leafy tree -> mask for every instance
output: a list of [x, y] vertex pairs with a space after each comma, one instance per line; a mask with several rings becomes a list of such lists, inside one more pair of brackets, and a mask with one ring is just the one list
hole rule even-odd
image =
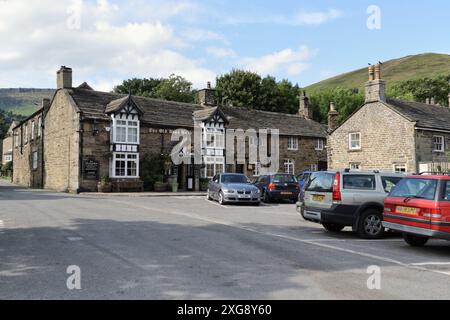
[[404, 81], [396, 85], [389, 90], [388, 91], [388, 96], [405, 100], [425, 102], [428, 98], [435, 98], [436, 103], [448, 106], [448, 95], [450, 91], [450, 75], [445, 76], [439, 76], [435, 78], [426, 78]]
[[343, 121], [364, 104], [364, 95], [356, 90], [345, 89], [341, 88], [337, 88], [332, 90], [322, 90], [322, 91], [313, 93], [310, 97], [310, 104], [313, 110], [314, 119], [325, 124], [327, 121], [330, 105], [330, 101], [335, 103], [340, 114], [340, 121]]
[[216, 94], [219, 102], [226, 102], [226, 104], [236, 107], [252, 109], [259, 109], [262, 81], [261, 76], [252, 72], [234, 69], [229, 73], [218, 77], [216, 83]]
[[195, 100], [195, 92], [192, 88], [192, 83], [180, 76], [172, 75], [168, 78], [163, 78], [157, 79], [153, 78], [145, 79], [139, 79], [135, 78], [126, 80], [120, 85], [116, 86], [113, 91], [116, 93], [125, 94], [130, 93], [134, 95], [153, 98], [182, 102], [193, 103]]
[[288, 113], [294, 114], [298, 112], [299, 100], [298, 96], [300, 91], [298, 85], [293, 85], [288, 80], [284, 80], [277, 82], [276, 78], [269, 76], [263, 78], [259, 75], [253, 72], [235, 69], [228, 73], [217, 78], [216, 91], [218, 101], [236, 107], [275, 112]]

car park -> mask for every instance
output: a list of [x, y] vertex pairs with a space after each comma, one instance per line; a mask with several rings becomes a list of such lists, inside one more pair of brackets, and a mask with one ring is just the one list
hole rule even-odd
[[214, 176], [208, 185], [207, 196], [208, 200], [216, 200], [222, 205], [229, 203], [245, 203], [259, 205], [260, 203], [261, 195], [259, 189], [255, 186], [252, 183], [244, 174], [236, 174], [225, 173]]
[[260, 190], [262, 200], [266, 203], [269, 203], [273, 201], [287, 200], [291, 201], [295, 203], [297, 200], [299, 195], [300, 189], [298, 182], [294, 175], [290, 174], [278, 173], [280, 174], [276, 174], [264, 175], [258, 178], [254, 185]]
[[361, 238], [376, 239], [381, 238], [385, 231], [382, 224], [384, 204], [384, 200], [391, 190], [405, 175], [394, 173], [383, 173], [376, 171], [367, 172], [351, 171], [347, 169], [341, 172], [335, 171], [317, 172], [312, 174], [305, 189], [304, 200], [297, 203], [297, 209], [305, 220], [322, 224], [327, 231], [334, 232], [342, 231], [346, 227], [351, 227]]
[[450, 240], [450, 177], [442, 175], [431, 175], [429, 176], [419, 175], [405, 178], [399, 183], [385, 200], [384, 217], [384, 227], [397, 231], [402, 232], [405, 240], [410, 246], [424, 246], [430, 238], [436, 238]]

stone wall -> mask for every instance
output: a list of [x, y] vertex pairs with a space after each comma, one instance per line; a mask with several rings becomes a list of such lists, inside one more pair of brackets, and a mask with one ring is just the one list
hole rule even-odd
[[53, 102], [48, 111], [45, 118], [44, 141], [44, 187], [47, 189], [70, 192], [77, 192], [79, 188], [79, 174], [80, 170], [79, 163], [79, 151], [80, 127], [79, 114], [74, 106], [70, 103], [70, 99], [65, 90], [59, 90], [56, 95]]
[[[416, 141], [417, 163], [431, 163], [442, 164], [443, 168], [450, 169], [450, 158], [449, 154], [450, 148], [450, 134], [446, 133], [437, 132], [421, 130], [416, 130]], [[438, 152], [434, 151], [434, 147], [433, 140], [434, 136], [440, 136], [444, 137], [445, 147], [445, 152]], [[417, 168], [416, 172], [418, 172], [420, 168]]]
[[2, 161], [1, 163], [2, 165], [6, 164], [5, 156], [8, 155], [12, 155], [13, 142], [13, 138], [12, 136], [8, 136], [4, 139], [3, 140], [1, 148], [2, 156]]
[[[340, 170], [350, 167], [350, 163], [359, 163], [362, 170], [380, 170], [393, 171], [395, 164], [402, 165], [406, 165], [408, 171], [412, 172], [416, 170], [415, 151], [415, 134], [414, 123], [408, 121], [385, 105], [379, 102], [367, 104], [358, 111], [340, 127], [332, 133], [329, 139], [328, 149], [329, 153], [329, 169]], [[349, 147], [349, 133], [361, 132], [361, 150], [355, 151], [351, 151]]]
[[[38, 137], [38, 129], [39, 117], [43, 117], [41, 112], [24, 123], [14, 131], [14, 134], [19, 134], [18, 145], [13, 147], [13, 182], [19, 185], [34, 188], [42, 188], [43, 184], [42, 152], [42, 135]], [[33, 168], [33, 158], [35, 151], [37, 155], [37, 164], [36, 168]], [[33, 120], [35, 124], [34, 137], [32, 140], [32, 126]], [[25, 138], [26, 126], [28, 127], [28, 139]]]

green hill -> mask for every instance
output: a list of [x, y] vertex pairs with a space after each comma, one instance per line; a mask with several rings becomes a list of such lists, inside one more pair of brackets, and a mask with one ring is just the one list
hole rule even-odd
[[[433, 78], [442, 75], [446, 75], [450, 74], [450, 55], [444, 54], [427, 53], [423, 54], [409, 56], [384, 62], [383, 65], [382, 75], [383, 79], [387, 81], [387, 86], [392, 86], [399, 82], [406, 80], [422, 78], [426, 77]], [[306, 87], [305, 89], [310, 93], [320, 90], [332, 89], [338, 87], [350, 89], [358, 88], [363, 89], [365, 83], [368, 79], [367, 67], [337, 76]]]
[[20, 88], [16, 89], [0, 89], [0, 109], [6, 111], [10, 111], [16, 114], [27, 116], [35, 112], [38, 108], [43, 98], [52, 98], [55, 90], [49, 89], [29, 89]]

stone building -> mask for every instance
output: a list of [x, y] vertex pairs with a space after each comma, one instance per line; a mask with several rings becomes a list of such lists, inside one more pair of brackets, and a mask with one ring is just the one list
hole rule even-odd
[[190, 104], [126, 95], [94, 91], [86, 82], [75, 88], [72, 84], [72, 69], [63, 66], [57, 73], [57, 89], [51, 101], [44, 100], [40, 110], [14, 127], [14, 169], [13, 182], [32, 187], [74, 192], [97, 190], [97, 184], [102, 177], [109, 177], [116, 186], [138, 185], [142, 180], [140, 168], [145, 158], [152, 155], [167, 156], [178, 142], [172, 141], [172, 134], [182, 130], [193, 133], [198, 128], [201, 133], [201, 162], [197, 163], [176, 165], [170, 161], [165, 161], [166, 173], [178, 181], [181, 190], [199, 190], [201, 178], [209, 178], [220, 172], [240, 172], [252, 177], [258, 176], [262, 170], [259, 162], [249, 163], [248, 150], [245, 164], [225, 164], [226, 146], [225, 131], [229, 129], [280, 129], [280, 171], [294, 173], [304, 170], [327, 169], [326, 135], [326, 127], [310, 119], [309, 102], [307, 96], [302, 97], [298, 115], [291, 115], [217, 106], [215, 100], [215, 93], [210, 84], [204, 89], [199, 91], [199, 104]]
[[13, 122], [10, 127], [5, 137], [2, 142], [1, 150], [2, 156], [1, 164], [4, 165], [10, 162], [12, 162], [13, 150], [13, 128], [17, 125], [15, 124], [17, 123]]
[[386, 85], [381, 76], [381, 65], [369, 66], [369, 80], [366, 84], [365, 104], [350, 116], [347, 120], [331, 133], [328, 144], [329, 168], [339, 170], [346, 168], [357, 170], [377, 170], [414, 173], [429, 171], [436, 171], [446, 168], [450, 169], [448, 154], [450, 143], [450, 108], [432, 104], [430, 99], [426, 103], [412, 102], [386, 98]]

